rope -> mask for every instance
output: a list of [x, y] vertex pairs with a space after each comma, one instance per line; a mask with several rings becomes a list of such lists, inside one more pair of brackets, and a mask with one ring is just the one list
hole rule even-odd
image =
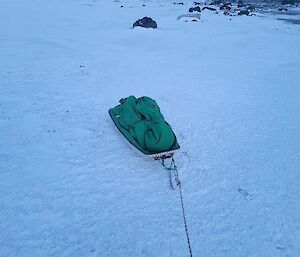
[[[162, 161], [161, 162], [164, 168], [169, 171], [169, 175], [170, 185], [173, 190], [177, 189], [178, 185], [180, 184], [180, 180], [179, 179], [177, 167], [175, 163], [175, 159], [174, 161], [173, 157], [171, 163], [169, 167], [166, 166], [164, 160], [166, 159], [162, 159]], [[176, 185], [173, 184], [172, 179], [172, 172], [175, 178]]]
[[191, 243], [190, 245], [190, 243], [188, 230], [186, 218], [184, 206], [182, 193], [181, 184], [179, 180], [179, 185], [178, 183], [180, 195], [181, 201], [182, 210], [184, 222], [186, 235], [187, 240], [189, 249], [190, 257], [192, 257]]
[[[162, 159], [161, 162], [164, 168], [169, 171], [169, 173], [170, 185], [173, 190], [177, 190], [175, 189], [179, 188], [180, 197], [182, 210], [183, 218], [185, 229], [186, 236], [189, 250], [190, 256], [191, 257], [192, 257], [192, 251], [189, 237], [188, 228], [187, 224], [185, 211], [183, 198], [181, 181], [180, 181], [176, 164], [175, 165], [175, 161], [172, 156], [172, 160], [171, 163], [169, 167], [166, 166], [164, 160], [166, 159]], [[175, 187], [172, 181], [172, 173], [174, 174], [176, 184]]]

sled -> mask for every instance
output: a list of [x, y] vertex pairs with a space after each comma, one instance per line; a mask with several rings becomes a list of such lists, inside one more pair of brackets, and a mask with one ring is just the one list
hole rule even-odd
[[[151, 151], [148, 149], [142, 147], [130, 134], [128, 130], [124, 129], [121, 125], [118, 119], [120, 115], [116, 114], [114, 111], [115, 108], [117, 108], [123, 104], [121, 102], [121, 104], [116, 106], [116, 107], [109, 109], [109, 114], [115, 126], [121, 134], [132, 147], [140, 152], [146, 156], [147, 156], [156, 160], [160, 160], [165, 159], [172, 158], [176, 152], [177, 151], [178, 151], [180, 147], [177, 141], [176, 134], [172, 131], [174, 139], [175, 139], [173, 144], [169, 147], [169, 149], [162, 151]], [[169, 126], [171, 126], [164, 120], [162, 121]], [[122, 113], [123, 116], [127, 114]], [[122, 102], [123, 98], [119, 101]], [[142, 98], [138, 98], [137, 100], [141, 99]], [[154, 101], [154, 100], [149, 98], [149, 99]]]
[[[190, 243], [184, 206], [181, 182], [179, 178], [177, 167], [173, 155], [180, 149], [176, 136], [171, 127], [165, 120], [156, 102], [152, 99], [148, 97], [135, 98], [134, 96], [130, 96], [127, 98], [120, 100], [120, 104], [113, 108], [109, 109], [109, 114], [114, 124], [114, 127], [118, 129], [124, 139], [136, 150], [144, 155], [160, 161], [162, 165], [169, 173], [169, 177], [170, 185], [173, 190], [179, 188], [181, 206], [185, 230], [190, 256], [192, 257], [192, 252]], [[166, 164], [166, 159], [169, 159], [169, 165]]]

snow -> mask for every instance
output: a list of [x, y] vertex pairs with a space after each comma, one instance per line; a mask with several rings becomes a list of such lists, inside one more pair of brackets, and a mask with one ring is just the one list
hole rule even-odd
[[[121, 97], [147, 95], [157, 100], [163, 113], [177, 135], [181, 148], [175, 159], [179, 170], [182, 186], [193, 256], [229, 257], [295, 257], [300, 256], [300, 139], [300, 72], [300, 26], [276, 20], [273, 16], [230, 17], [203, 11], [200, 22], [177, 21], [177, 16], [185, 13], [192, 4], [174, 5], [172, 1], [128, 1], [50, 0], [1, 0], [0, 5], [0, 214], [0, 256], [36, 257], [47, 256], [146, 256], [177, 257], [189, 256], [182, 217], [179, 193], [170, 190], [168, 175], [159, 163], [136, 154], [115, 131], [107, 112]], [[149, 16], [158, 22], [158, 30], [131, 29], [132, 22], [145, 16]]]

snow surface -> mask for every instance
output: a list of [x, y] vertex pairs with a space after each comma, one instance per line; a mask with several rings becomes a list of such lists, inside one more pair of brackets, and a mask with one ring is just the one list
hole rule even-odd
[[[137, 155], [114, 130], [107, 112], [121, 97], [147, 95], [157, 100], [166, 118], [177, 134], [181, 149], [176, 158], [182, 184], [193, 255], [207, 257], [300, 257], [300, 26], [279, 21], [270, 15], [263, 17], [229, 17], [204, 10], [200, 23], [177, 21], [177, 16], [185, 13], [192, 4], [174, 5], [172, 1], [146, 1], [36, 0], [1, 0], [0, 6], [0, 257], [85, 256], [121, 256], [180, 257], [189, 256], [184, 230], [179, 195], [170, 189], [167, 173], [158, 162]], [[145, 16], [149, 16], [158, 22], [158, 30], [131, 29], [132, 22]]]

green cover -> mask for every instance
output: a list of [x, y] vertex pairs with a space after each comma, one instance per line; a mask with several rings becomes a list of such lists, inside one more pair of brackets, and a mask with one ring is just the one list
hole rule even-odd
[[129, 142], [145, 154], [149, 155], [168, 151], [175, 150], [180, 148], [175, 135], [170, 125], [165, 121], [163, 116], [160, 111], [160, 109], [155, 100], [148, 97], [135, 98], [133, 95], [120, 100], [120, 105], [110, 109], [109, 113], [112, 119], [119, 130]]

